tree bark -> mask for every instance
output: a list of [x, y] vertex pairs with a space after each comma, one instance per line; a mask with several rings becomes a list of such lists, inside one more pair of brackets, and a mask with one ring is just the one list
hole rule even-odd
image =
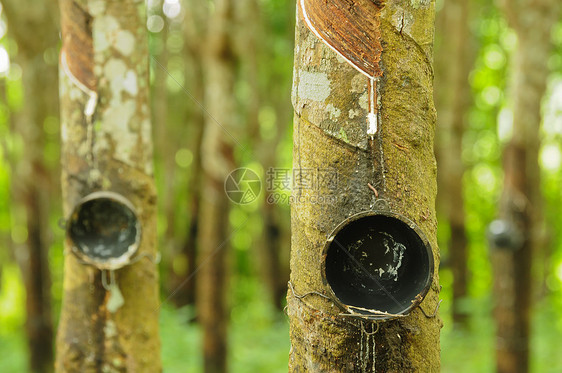
[[189, 11], [185, 16], [182, 26], [185, 44], [184, 51], [184, 57], [190, 67], [186, 69], [186, 74], [191, 85], [190, 90], [193, 101], [189, 109], [185, 110], [185, 121], [189, 123], [191, 129], [193, 160], [191, 166], [190, 177], [187, 192], [189, 196], [188, 201], [189, 219], [186, 229], [187, 234], [176, 256], [187, 263], [185, 270], [181, 272], [172, 271], [172, 278], [170, 282], [170, 290], [174, 293], [173, 302], [178, 306], [191, 305], [196, 303], [197, 279], [198, 242], [200, 219], [201, 182], [200, 177], [202, 173], [202, 151], [203, 131], [205, 120], [203, 108], [199, 106], [205, 99], [203, 78], [204, 70], [203, 66], [205, 59], [202, 52], [205, 45], [206, 28], [204, 24], [209, 14], [207, 4], [196, 1], [184, 1], [184, 5]]
[[[24, 102], [22, 110], [14, 115], [14, 132], [20, 135], [26, 146], [23, 158], [13, 166], [12, 194], [16, 203], [24, 207], [27, 230], [27, 241], [15, 255], [21, 270], [26, 292], [26, 323], [25, 327], [29, 351], [29, 367], [32, 372], [53, 372], [53, 329], [51, 313], [51, 282], [48, 261], [49, 236], [48, 231], [48, 222], [50, 207], [49, 195], [53, 184], [51, 173], [44, 161], [44, 122], [50, 116], [56, 115], [58, 104], [56, 91], [57, 81], [57, 66], [45, 63], [43, 56], [51, 48], [56, 48], [58, 19], [56, 15], [56, 3], [29, 6], [28, 2], [3, 1], [3, 11], [6, 15], [9, 26], [10, 36], [16, 41], [18, 48], [16, 59], [23, 71]], [[37, 30], [41, 30], [43, 37], [37, 39]]]
[[153, 122], [155, 123], [155, 158], [161, 160], [164, 179], [163, 191], [162, 196], [159, 201], [162, 210], [166, 219], [166, 227], [165, 232], [162, 238], [162, 242], [166, 250], [161, 250], [166, 253], [173, 253], [175, 246], [175, 219], [176, 215], [175, 184], [170, 181], [175, 179], [175, 152], [177, 148], [174, 139], [171, 134], [168, 112], [170, 101], [168, 95], [167, 80], [168, 82], [168, 68], [169, 52], [167, 46], [168, 36], [171, 22], [167, 18], [163, 12], [163, 5], [164, 1], [157, 3], [158, 10], [156, 14], [162, 17], [164, 25], [158, 36], [162, 45], [161, 51], [156, 57], [158, 62], [155, 67], [154, 72]]
[[465, 118], [470, 105], [471, 91], [468, 76], [472, 67], [473, 58], [471, 38], [469, 27], [469, 2], [456, 0], [447, 1], [439, 17], [441, 43], [436, 55], [436, 104], [438, 113], [437, 126], [437, 155], [439, 168], [437, 210], [442, 212], [450, 228], [450, 237], [448, 243], [448, 250], [453, 278], [453, 293], [452, 302], [453, 322], [465, 324], [467, 315], [462, 309], [462, 301], [467, 296], [468, 278], [467, 253], [467, 241], [465, 225], [465, 215], [463, 189], [463, 177], [465, 169], [462, 159], [462, 139], [466, 123]]
[[227, 331], [229, 319], [229, 308], [227, 299], [229, 220], [229, 203], [224, 188], [224, 183], [228, 174], [234, 169], [233, 138], [233, 114], [235, 109], [234, 94], [234, 60], [231, 46], [232, 2], [228, 0], [216, 0], [214, 10], [209, 20], [207, 44], [207, 55], [205, 67], [205, 105], [208, 112], [203, 137], [201, 160], [202, 164], [202, 182], [199, 223], [199, 267], [197, 286], [197, 303], [198, 317], [203, 329], [203, 346], [204, 372], [209, 373], [221, 373], [227, 371]]
[[513, 134], [504, 150], [504, 184], [499, 209], [500, 218], [513, 224], [523, 238], [522, 245], [513, 252], [500, 247], [493, 251], [491, 256], [494, 272], [494, 288], [496, 296], [495, 315], [497, 327], [496, 356], [496, 368], [498, 372], [512, 372], [523, 373], [529, 371], [529, 348], [532, 288], [531, 268], [534, 254], [539, 249], [537, 231], [540, 226], [540, 170], [538, 162], [539, 138], [541, 118], [540, 113], [541, 100], [545, 91], [548, 69], [546, 63], [551, 49], [550, 32], [560, 13], [560, 2], [553, 0], [533, 1], [505, 2], [504, 10], [510, 25], [517, 33], [518, 43], [513, 60], [511, 83], [511, 97], [513, 108]]
[[[264, 138], [260, 130], [260, 110], [266, 105], [271, 105], [271, 97], [279, 97], [278, 93], [283, 86], [271, 76], [274, 72], [261, 70], [260, 60], [271, 60], [276, 56], [264, 56], [265, 46], [264, 29], [260, 5], [257, 0], [245, 0], [236, 2], [240, 30], [237, 34], [237, 54], [240, 59], [244, 78], [250, 86], [250, 96], [245, 103], [246, 110], [245, 114], [248, 137], [249, 141], [253, 146], [257, 160], [261, 163], [266, 174], [276, 166], [277, 148], [287, 127], [287, 122], [279, 118], [275, 121], [276, 129], [276, 135], [271, 138]], [[272, 203], [273, 191], [266, 189], [263, 195], [262, 213], [263, 219], [263, 230], [258, 242], [253, 248], [259, 275], [265, 285], [273, 305], [279, 310], [283, 309], [283, 300], [286, 295], [286, 288], [289, 275], [288, 266], [284, 266], [282, 261], [284, 248], [289, 245], [283, 239], [284, 234], [278, 211], [280, 207]], [[274, 105], [275, 114], [279, 116], [286, 107], [290, 116], [290, 107], [288, 103], [281, 102]], [[270, 79], [264, 84], [260, 84], [260, 77], [265, 75]]]
[[156, 266], [156, 193], [153, 178], [151, 130], [148, 82], [148, 57], [145, 6], [143, 1], [83, 1], [63, 0], [61, 4], [62, 46], [60, 62], [60, 86], [62, 137], [62, 180], [64, 213], [67, 218], [79, 200], [93, 191], [108, 190], [119, 193], [129, 199], [135, 208], [142, 228], [142, 236], [136, 259], [129, 265], [115, 271], [116, 284], [121, 290], [124, 302], [120, 308], [109, 302], [113, 293], [104, 289], [101, 272], [93, 266], [81, 264], [71, 252], [71, 244], [67, 239], [63, 287], [64, 291], [60, 323], [57, 338], [56, 372], [161, 372], [160, 345], [158, 330], [158, 274]]
[[[374, 185], [380, 195], [387, 199], [392, 210], [408, 217], [420, 227], [432, 244], [436, 269], [440, 263], [436, 242], [436, 220], [434, 207], [436, 191], [436, 167], [433, 150], [434, 126], [432, 51], [434, 28], [434, 1], [385, 1], [380, 10], [380, 24], [373, 35], [356, 35], [361, 41], [380, 42], [382, 47], [381, 64], [373, 66], [383, 71], [377, 89], [379, 127], [375, 140], [382, 146], [383, 162], [375, 167], [366, 122], [369, 105], [368, 78], [357, 71], [316, 37], [306, 26], [300, 11], [297, 17], [293, 97], [295, 112], [293, 166], [295, 170], [332, 170], [337, 173], [337, 187], [334, 191], [325, 185], [312, 189], [302, 188], [293, 190], [292, 217], [291, 283], [287, 296], [291, 341], [289, 372], [439, 372], [439, 350], [440, 319], [423, 315], [419, 308], [415, 308], [409, 316], [375, 325], [342, 316], [338, 307], [324, 297], [329, 294], [321, 276], [322, 251], [328, 236], [339, 223], [351, 215], [374, 208], [376, 196], [368, 184]], [[432, 317], [437, 307], [439, 295], [438, 276], [435, 272], [429, 292], [420, 306]], [[349, 30], [361, 26], [350, 19]], [[334, 2], [336, 8], [344, 7], [343, 2]], [[369, 1], [361, 4], [376, 5]]]

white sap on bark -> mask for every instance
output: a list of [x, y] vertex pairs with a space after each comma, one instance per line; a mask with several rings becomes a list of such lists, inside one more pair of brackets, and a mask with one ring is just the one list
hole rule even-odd
[[[288, 311], [291, 327], [291, 350], [289, 368], [290, 372], [352, 372], [375, 371], [375, 365], [382, 371], [414, 371], [435, 372], [439, 371], [439, 318], [426, 318], [417, 308], [407, 317], [383, 323], [378, 331], [342, 316], [340, 308], [322, 295], [330, 294], [321, 274], [322, 253], [327, 237], [345, 218], [375, 206], [375, 193], [367, 186], [380, 181], [391, 210], [406, 216], [416, 223], [428, 237], [434, 248], [435, 268], [440, 263], [435, 241], [436, 218], [434, 212], [436, 168], [433, 153], [433, 142], [435, 115], [432, 99], [432, 70], [431, 61], [433, 34], [434, 2], [420, 1], [414, 2], [386, 1], [381, 12], [380, 35], [383, 45], [381, 65], [384, 71], [377, 88], [374, 106], [369, 99], [370, 78], [355, 69], [308, 29], [301, 18], [297, 17], [295, 57], [292, 103], [295, 110], [293, 167], [297, 169], [330, 169], [338, 174], [337, 188], [333, 190], [326, 187], [293, 190], [295, 201], [291, 206], [292, 233], [291, 286], [288, 293]], [[431, 316], [438, 303], [439, 284], [435, 274], [431, 288], [421, 305]], [[392, 266], [379, 268], [392, 279], [401, 257], [401, 248], [388, 243]], [[314, 203], [318, 196], [333, 196], [333, 203]], [[374, 132], [380, 144], [373, 155], [370, 138]], [[371, 106], [377, 107], [377, 121], [367, 121]], [[381, 172], [374, 172], [374, 164], [378, 161]], [[374, 335], [362, 333], [364, 328]]]
[[[57, 343], [57, 371], [119, 371], [160, 372], [158, 325], [158, 274], [156, 268], [156, 196], [152, 175], [152, 148], [148, 94], [148, 48], [145, 28], [144, 1], [82, 1], [64, 0], [60, 3], [62, 16], [63, 42], [60, 73], [62, 160], [62, 183], [65, 217], [69, 216], [77, 202], [87, 194], [100, 190], [109, 190], [124, 195], [135, 207], [143, 232], [138, 252], [138, 260], [114, 272], [115, 279], [105, 283], [100, 271], [92, 266], [82, 264], [71, 253], [65, 256], [64, 293]], [[69, 253], [72, 245], [67, 241], [66, 249]]]

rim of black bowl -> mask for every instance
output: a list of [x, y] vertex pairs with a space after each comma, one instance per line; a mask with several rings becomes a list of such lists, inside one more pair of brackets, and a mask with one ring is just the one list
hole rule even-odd
[[[429, 290], [433, 282], [435, 267], [433, 251], [428, 239], [421, 229], [412, 221], [408, 218], [400, 214], [386, 210], [370, 210], [355, 214], [343, 220], [329, 235], [323, 248], [322, 253], [321, 274], [324, 285], [328, 290], [333, 301], [343, 310], [348, 311], [352, 310], [354, 316], [367, 319], [386, 320], [406, 316], [423, 301]], [[328, 281], [326, 273], [326, 263], [328, 251], [333, 243], [336, 236], [346, 227], [355, 222], [364, 218], [376, 217], [379, 216], [389, 218], [393, 218], [401, 222], [417, 235], [423, 246], [427, 255], [427, 263], [429, 270], [426, 277], [424, 286], [418, 294], [410, 300], [410, 304], [398, 312], [391, 313], [374, 309], [366, 309], [356, 306], [344, 303], [337, 295]]]
[[[72, 249], [72, 253], [81, 261], [96, 267], [101, 270], [115, 270], [123, 267], [131, 262], [131, 258], [138, 250], [141, 241], [142, 231], [140, 221], [136, 210], [133, 204], [125, 197], [119, 193], [108, 191], [98, 191], [89, 194], [82, 198], [74, 207], [69, 217], [66, 222], [66, 238], [67, 242]], [[107, 259], [103, 259], [98, 257], [93, 257], [85, 253], [74, 240], [71, 232], [76, 216], [84, 205], [95, 200], [106, 200], [120, 205], [129, 210], [133, 215], [135, 220], [134, 225], [136, 232], [133, 243], [129, 245], [124, 253], [117, 257], [111, 257]]]

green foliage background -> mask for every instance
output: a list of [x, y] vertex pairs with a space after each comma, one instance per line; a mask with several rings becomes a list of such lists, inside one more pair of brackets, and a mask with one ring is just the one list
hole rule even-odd
[[[492, 317], [491, 272], [485, 235], [486, 226], [495, 217], [497, 199], [501, 189], [501, 147], [509, 130], [508, 76], [511, 55], [517, 42], [515, 36], [492, 3], [481, 1], [476, 5], [478, 11], [470, 26], [479, 50], [470, 78], [474, 102], [468, 114], [470, 125], [463, 138], [463, 158], [468, 168], [463, 181], [464, 185], [469, 245], [470, 295], [464, 304], [471, 321], [466, 329], [453, 328], [450, 314], [452, 273], [446, 266], [448, 227], [444, 222], [439, 227], [439, 238], [444, 266], [440, 269], [443, 302], [440, 311], [444, 324], [442, 332], [442, 372], [492, 372], [494, 368], [494, 327]], [[535, 268], [535, 310], [533, 315], [532, 366], [534, 372], [562, 372], [562, 358], [558, 345], [562, 331], [562, 194], [562, 21], [551, 35], [556, 48], [547, 63], [551, 73], [544, 102], [541, 158], [545, 224], [549, 257], [537, 257]], [[258, 203], [234, 208], [230, 213], [231, 227], [238, 228], [232, 238], [232, 251], [230, 364], [232, 372], [286, 372], [289, 348], [288, 325], [285, 315], [274, 309], [257, 274], [254, 250], [263, 229]], [[9, 71], [0, 71], [0, 82], [3, 97], [0, 102], [0, 369], [4, 372], [25, 372], [27, 355], [23, 327], [25, 320], [25, 295], [19, 271], [14, 259], [17, 249], [27, 238], [21, 207], [10, 203], [11, 164], [16, 164], [25, 150], [24, 141], [11, 130], [10, 115], [22, 108], [21, 68], [12, 62]], [[281, 123], [275, 108], [278, 102], [285, 102], [286, 110], [290, 110], [294, 9], [279, 0], [261, 0], [263, 32], [258, 41], [262, 47], [258, 52], [260, 90], [265, 93], [259, 115], [259, 128], [262, 138], [271, 138], [280, 124], [288, 128], [278, 148], [278, 167], [291, 168], [291, 123]], [[191, 173], [193, 154], [192, 130], [189, 126], [189, 114], [202, 109], [187, 97], [177, 81], [190, 91], [191, 64], [182, 57], [183, 41], [179, 22], [172, 22], [166, 47], [169, 54], [168, 68], [172, 78], [168, 79], [170, 138], [166, 151], [174, 153], [174, 198], [176, 209], [175, 230], [178, 242], [184, 241], [189, 215], [187, 207], [189, 185], [199, 177]], [[196, 311], [189, 307], [177, 309], [167, 300], [167, 290], [163, 287], [161, 317], [162, 356], [165, 372], [201, 372], [201, 332], [195, 320]], [[52, 290], [53, 314], [58, 316], [61, 299], [64, 231], [59, 227], [61, 195], [54, 195], [50, 223], [49, 262], [53, 278]], [[46, 164], [53, 173], [58, 173], [59, 151], [58, 145], [59, 131], [58, 118], [52, 117], [42, 123], [46, 141], [44, 152]], [[245, 110], [251, 98], [249, 85], [241, 67], [235, 90], [240, 109], [236, 114], [242, 123], [247, 119]], [[237, 149], [240, 165], [252, 168], [265, 179], [265, 171], [252, 154], [253, 139], [245, 140], [245, 150]], [[17, 45], [5, 35], [6, 23], [0, 23], [0, 47], [12, 57], [17, 54]], [[162, 149], [157, 149], [155, 166], [158, 189], [162, 193], [167, 181], [163, 172]], [[152, 32], [150, 42], [152, 56], [158, 59], [164, 47], [157, 32]], [[169, 223], [160, 208], [159, 235], [163, 237]], [[162, 238], [160, 247], [165, 256], [170, 244]], [[287, 203], [277, 206], [288, 220]], [[57, 63], [51, 58], [45, 53], [45, 63]], [[162, 279], [166, 279], [166, 267], [162, 265]]]

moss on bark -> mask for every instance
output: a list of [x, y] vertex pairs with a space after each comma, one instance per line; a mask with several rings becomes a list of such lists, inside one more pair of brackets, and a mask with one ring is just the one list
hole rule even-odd
[[[432, 51], [434, 2], [419, 2], [407, 4], [401, 1], [387, 1], [381, 13], [382, 77], [378, 85], [379, 115], [379, 131], [383, 152], [382, 175], [374, 170], [366, 122], [368, 107], [368, 80], [312, 34], [301, 19], [297, 16], [293, 100], [295, 110], [294, 147], [294, 169], [313, 170], [331, 170], [337, 174], [337, 188], [321, 184], [314, 188], [302, 188], [293, 190], [292, 219], [291, 288], [288, 293], [288, 313], [290, 318], [292, 347], [290, 355], [289, 370], [293, 372], [355, 372], [376, 370], [386, 372], [439, 372], [439, 318], [426, 318], [417, 308], [406, 318], [381, 323], [376, 334], [370, 336], [374, 326], [340, 316], [341, 310], [329, 300], [313, 292], [329, 295], [321, 276], [322, 251], [328, 235], [344, 219], [356, 213], [375, 208], [375, 196], [368, 183], [376, 186], [393, 211], [402, 214], [417, 224], [429, 239], [434, 251], [435, 269], [440, 264], [436, 241], [436, 220], [434, 207], [436, 190], [436, 166], [433, 153], [435, 114], [432, 97], [433, 91]], [[439, 296], [438, 277], [435, 273], [431, 289], [421, 305], [429, 315], [436, 308]]]
[[[60, 81], [62, 152], [62, 182], [65, 217], [69, 215], [76, 203], [87, 194], [99, 190], [110, 190], [124, 195], [135, 207], [142, 226], [142, 237], [138, 253], [140, 259], [133, 264], [116, 271], [116, 281], [124, 297], [124, 305], [115, 311], [107, 305], [111, 294], [103, 288], [100, 271], [91, 266], [81, 264], [74, 255], [67, 254], [65, 259], [64, 292], [61, 316], [57, 339], [56, 371], [61, 372], [91, 372], [95, 371], [120, 372], [161, 372], [158, 326], [158, 274], [154, 260], [156, 256], [156, 193], [152, 176], [152, 151], [149, 107], [148, 102], [148, 53], [145, 26], [145, 7], [142, 1], [88, 1], [80, 3], [66, 0], [61, 3], [63, 38]], [[77, 38], [84, 41], [80, 46], [74, 42]], [[66, 252], [72, 249], [67, 241]], [[78, 13], [83, 16], [72, 17]]]

